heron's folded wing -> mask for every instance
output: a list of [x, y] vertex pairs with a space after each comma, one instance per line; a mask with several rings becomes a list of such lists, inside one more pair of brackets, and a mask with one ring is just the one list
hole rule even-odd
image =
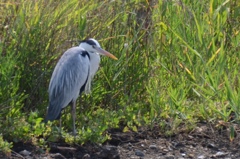
[[46, 119], [49, 120], [55, 120], [59, 115], [62, 109], [68, 105], [71, 101], [76, 100], [79, 94], [79, 92], [81, 88], [86, 83], [88, 76], [90, 64], [89, 66], [89, 57], [84, 54], [84, 50], [78, 47], [74, 47], [66, 51], [61, 58], [57, 64], [55, 68], [50, 81], [49, 90], [49, 104], [48, 113]]

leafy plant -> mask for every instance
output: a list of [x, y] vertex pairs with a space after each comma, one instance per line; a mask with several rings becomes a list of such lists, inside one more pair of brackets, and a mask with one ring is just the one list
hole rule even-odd
[[5, 154], [8, 156], [10, 156], [12, 146], [13, 146], [11, 142], [8, 142], [4, 140], [2, 134], [0, 134], [0, 152], [4, 153]]

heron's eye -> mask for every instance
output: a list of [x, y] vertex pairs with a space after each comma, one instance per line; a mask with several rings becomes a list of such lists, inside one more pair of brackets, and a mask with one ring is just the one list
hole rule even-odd
[[92, 46], [95, 50], [96, 46], [96, 45], [92, 45]]

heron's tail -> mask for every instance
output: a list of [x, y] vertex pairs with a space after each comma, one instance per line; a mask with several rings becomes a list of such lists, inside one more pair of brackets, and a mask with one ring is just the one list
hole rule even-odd
[[59, 107], [54, 107], [53, 105], [49, 104], [49, 106], [47, 110], [47, 114], [44, 120], [45, 123], [49, 122], [47, 121], [59, 120], [61, 116], [61, 109], [57, 108]]

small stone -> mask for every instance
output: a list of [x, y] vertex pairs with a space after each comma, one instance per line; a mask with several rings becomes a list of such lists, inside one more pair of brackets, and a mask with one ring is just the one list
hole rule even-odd
[[108, 151], [117, 151], [117, 147], [112, 145], [106, 145], [102, 147]]
[[128, 149], [131, 150], [132, 150], [133, 146], [131, 143], [128, 143]]
[[83, 159], [90, 159], [91, 158], [89, 154], [85, 154], [82, 158]]
[[222, 152], [220, 151], [218, 152], [212, 156], [216, 157], [222, 157], [228, 154], [229, 153]]
[[203, 155], [201, 155], [196, 158], [200, 159], [204, 159], [207, 158]]
[[19, 154], [26, 156], [28, 156], [32, 153], [26, 150], [22, 150], [24, 151], [20, 151]]
[[168, 152], [168, 151], [165, 147], [163, 150], [164, 152]]
[[52, 159], [53, 158], [64, 159], [65, 157], [60, 153], [53, 153], [55, 154], [51, 154]]
[[129, 147], [133, 147], [133, 146], [129, 141], [128, 145]]
[[144, 155], [144, 153], [142, 151], [138, 150], [136, 150], [135, 153], [136, 157], [137, 156], [143, 157]]
[[157, 149], [157, 146], [155, 145], [149, 145], [149, 148], [152, 149]]
[[167, 159], [174, 159], [174, 156], [172, 155], [168, 155], [164, 158]]
[[186, 156], [186, 154], [184, 153], [180, 154], [183, 156]]
[[119, 158], [119, 154], [117, 150], [117, 147], [112, 145], [107, 145], [103, 146], [103, 147], [100, 153], [99, 152], [99, 157], [102, 158], [106, 158], [115, 159]]
[[190, 135], [188, 135], [189, 139], [194, 139], [194, 137]]
[[184, 144], [180, 142], [178, 143], [176, 143], [175, 146], [177, 148], [184, 147]]
[[189, 154], [187, 155], [191, 158], [194, 158], [194, 154]]
[[218, 149], [215, 144], [209, 143], [207, 146], [207, 148], [213, 149], [213, 150], [217, 151]]
[[184, 149], [180, 149], [179, 152], [181, 153], [185, 153], [185, 150]]

